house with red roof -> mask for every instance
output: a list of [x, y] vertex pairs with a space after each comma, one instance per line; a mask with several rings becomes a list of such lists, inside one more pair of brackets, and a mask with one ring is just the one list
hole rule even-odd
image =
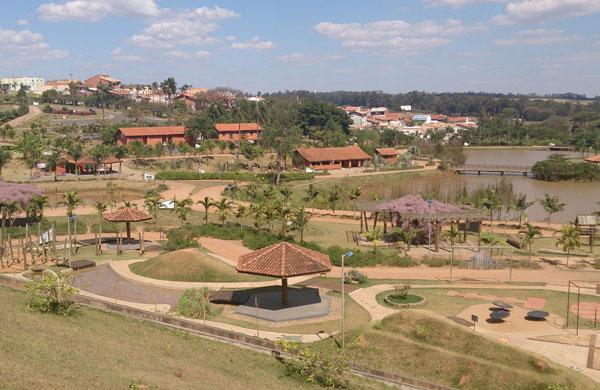
[[400, 150], [393, 148], [377, 148], [376, 151], [376, 155], [387, 164], [392, 164], [396, 162], [399, 156], [400, 156], [406, 152], [406, 150]]
[[333, 170], [345, 168], [354, 168], [363, 167], [366, 163], [373, 159], [357, 145], [352, 146], [320, 148], [298, 148], [295, 152], [298, 158], [294, 159], [300, 162], [296, 164], [298, 168], [309, 168], [315, 170]]
[[96, 88], [100, 85], [106, 86], [110, 88], [118, 87], [121, 83], [121, 81], [110, 76], [106, 74], [99, 74], [89, 78], [84, 81], [85, 88]]
[[235, 142], [241, 139], [245, 139], [251, 141], [257, 141], [263, 129], [258, 123], [218, 123], [214, 126], [217, 131], [219, 141], [228, 141]]
[[119, 128], [114, 137], [119, 145], [126, 145], [136, 141], [138, 141], [146, 145], [167, 144], [167, 143], [178, 144], [185, 142], [191, 145], [194, 144], [192, 139], [186, 136], [186, 130], [184, 126], [166, 126], [162, 127], [137, 127]]

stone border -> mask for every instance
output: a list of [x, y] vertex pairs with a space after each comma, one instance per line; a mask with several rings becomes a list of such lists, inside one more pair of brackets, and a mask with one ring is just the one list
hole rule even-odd
[[417, 296], [421, 298], [422, 298], [419, 302], [411, 303], [407, 303], [403, 304], [390, 301], [388, 297], [394, 293], [389, 293], [391, 294], [386, 295], [383, 300], [387, 304], [393, 307], [400, 308], [412, 307], [421, 305], [425, 303], [426, 303], [426, 299], [422, 296], [415, 294], [407, 294], [410, 295]]

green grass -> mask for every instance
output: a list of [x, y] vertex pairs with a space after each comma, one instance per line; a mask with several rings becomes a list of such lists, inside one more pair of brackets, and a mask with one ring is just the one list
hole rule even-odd
[[273, 280], [272, 278], [243, 274], [238, 273], [234, 268], [227, 264], [196, 249], [188, 249], [165, 253], [148, 260], [130, 265], [130, 270], [136, 274], [155, 279], [174, 281], [193, 282], [237, 282]]
[[[357, 364], [382, 370], [398, 372], [426, 380], [464, 389], [521, 389], [546, 390], [550, 384], [560, 384], [569, 389], [596, 389], [596, 384], [582, 375], [541, 358], [512, 347], [498, 343], [449, 322], [409, 309], [398, 314], [388, 317], [373, 327], [368, 327], [350, 332], [348, 336], [347, 351], [349, 358]], [[315, 348], [336, 348], [332, 341], [315, 345]]]
[[394, 293], [387, 295], [387, 299], [391, 302], [397, 304], [412, 304], [420, 302], [423, 300], [423, 297], [413, 294], [408, 294], [404, 297], [401, 296]]

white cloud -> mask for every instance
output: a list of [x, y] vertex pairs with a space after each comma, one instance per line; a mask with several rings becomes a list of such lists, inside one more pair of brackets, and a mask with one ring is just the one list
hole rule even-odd
[[209, 34], [213, 32], [220, 26], [215, 21], [226, 19], [238, 17], [238, 14], [233, 11], [218, 7], [209, 8], [203, 7], [192, 10], [171, 12], [160, 18], [155, 21], [138, 33], [132, 36], [131, 40], [138, 46], [153, 48], [174, 48], [178, 46], [199, 46], [216, 42], [216, 39]]
[[174, 51], [165, 52], [163, 55], [164, 57], [180, 59], [202, 59], [207, 58], [211, 56], [211, 54], [207, 51], [202, 50], [190, 53], [177, 50], [172, 50]]
[[0, 46], [3, 50], [3, 54], [0, 58], [0, 64], [11, 66], [22, 65], [35, 60], [46, 60], [59, 59], [68, 57], [69, 52], [64, 50], [53, 49], [45, 42], [42, 35], [28, 30], [17, 31], [0, 29]]
[[533, 29], [529, 30], [526, 30], [514, 32], [511, 38], [498, 40], [496, 42], [497, 45], [511, 46], [518, 45], [540, 45], [564, 43], [573, 41], [578, 39], [578, 37], [573, 35], [566, 35], [563, 30], [553, 29], [550, 30], [546, 29]]
[[459, 7], [467, 5], [482, 3], [505, 3], [509, 0], [423, 0], [423, 2], [429, 5], [438, 6], [444, 6]]
[[124, 16], [145, 17], [158, 16], [160, 9], [155, 0], [74, 0], [58, 3], [53, 2], [43, 4], [38, 7], [37, 11], [40, 17], [44, 20], [55, 22], [74, 20], [92, 21], [96, 22], [104, 19], [110, 16]]
[[17, 20], [16, 24], [19, 26], [26, 26], [30, 23], [25, 19], [20, 19], [18, 20]]
[[264, 50], [272, 49], [276, 47], [275, 43], [271, 41], [261, 41], [259, 36], [256, 36], [248, 41], [244, 42], [235, 42], [230, 46], [234, 49], [245, 49], [261, 51]]
[[288, 62], [292, 63], [297, 62], [305, 62], [309, 60], [308, 56], [303, 53], [289, 53], [291, 54], [282, 55], [275, 58], [277, 62]]
[[356, 50], [387, 50], [408, 53], [416, 53], [444, 45], [450, 41], [449, 37], [463, 33], [470, 30], [457, 20], [448, 20], [444, 22], [425, 21], [413, 24], [400, 20], [386, 20], [369, 23], [348, 23], [342, 24], [327, 22], [320, 23], [315, 26], [315, 30], [322, 35], [342, 42], [343, 47]]
[[115, 61], [124, 62], [139, 62], [144, 60], [144, 58], [140, 56], [123, 54], [122, 48], [118, 47], [111, 51], [112, 57]]
[[227, 41], [232, 42], [236, 40], [237, 39], [236, 36], [230, 35], [228, 37], [227, 35], [224, 39]]
[[564, 19], [592, 14], [600, 11], [600, 0], [515, 0], [507, 4], [505, 14], [495, 16], [493, 20], [496, 24], [505, 25], [529, 23], [537, 23], [557, 19]]
[[291, 63], [316, 63], [329, 61], [333, 60], [337, 60], [343, 58], [342, 56], [338, 55], [320, 55], [308, 54], [296, 52], [297, 53], [292, 53], [275, 57], [276, 62]]

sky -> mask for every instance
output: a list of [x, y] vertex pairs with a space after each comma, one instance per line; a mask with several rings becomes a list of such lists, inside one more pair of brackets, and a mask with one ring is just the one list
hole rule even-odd
[[299, 89], [320, 91], [341, 90], [379, 90], [396, 93], [417, 90], [436, 92], [453, 91], [476, 91], [514, 93], [551, 93], [570, 92], [600, 95], [600, 0], [297, 0], [233, 0], [210, 1], [180, 0], [0, 0], [0, 76], [39, 76], [48, 79], [84, 79], [98, 73], [106, 73], [127, 83], [150, 83], [174, 76], [178, 83], [209, 88], [227, 86], [254, 93]]

